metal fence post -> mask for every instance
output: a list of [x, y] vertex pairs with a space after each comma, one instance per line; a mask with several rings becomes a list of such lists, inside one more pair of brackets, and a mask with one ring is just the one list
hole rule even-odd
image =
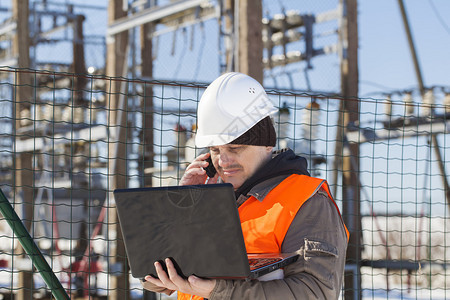
[[11, 204], [0, 189], [0, 211], [6, 220], [22, 246], [34, 265], [41, 275], [43, 279], [51, 291], [56, 300], [61, 300], [70, 299], [68, 295], [53, 271], [48, 264], [40, 250], [37, 246], [22, 222], [14, 210]]

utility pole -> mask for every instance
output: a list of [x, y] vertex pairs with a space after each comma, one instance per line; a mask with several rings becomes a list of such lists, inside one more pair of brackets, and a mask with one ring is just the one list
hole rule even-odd
[[[74, 73], [73, 78], [74, 93], [73, 91], [74, 98], [68, 105], [73, 107], [74, 116], [81, 106], [84, 110], [88, 108], [84, 96], [84, 92], [87, 81], [86, 77], [82, 75], [87, 73], [86, 70], [84, 46], [84, 42], [83, 23], [86, 18], [82, 15], [77, 15], [74, 19], [72, 24], [73, 30], [73, 40], [72, 44], [73, 60], [70, 71]], [[78, 253], [83, 253], [88, 248], [89, 244], [88, 230], [87, 231], [88, 226], [87, 222], [83, 220], [80, 225], [80, 234], [75, 252]], [[88, 216], [89, 203], [86, 197], [84, 200], [84, 213]], [[90, 120], [86, 121], [90, 123]]]
[[236, 59], [235, 55], [238, 51], [234, 51], [234, 47], [230, 47], [230, 45], [236, 45], [237, 35], [234, 29], [234, 25], [235, 23], [234, 18], [235, 4], [235, 0], [225, 0], [224, 3], [224, 9], [223, 7], [225, 18], [224, 17], [225, 27], [225, 39], [224, 44], [226, 45], [225, 60], [225, 69], [220, 71], [230, 72], [235, 70], [235, 59]]
[[[141, 152], [142, 155], [141, 160], [143, 162], [140, 173], [143, 178], [142, 181], [143, 186], [149, 187], [152, 186], [152, 182], [153, 174], [145, 175], [145, 169], [152, 169], [154, 165], [153, 136], [154, 138], [153, 125], [153, 112], [154, 108], [153, 103], [153, 90], [151, 84], [145, 83], [141, 102], [142, 120], [142, 132], [140, 136], [143, 149]], [[141, 52], [141, 76], [144, 78], [153, 78], [152, 40], [149, 36], [153, 30], [153, 23], [147, 23], [140, 26]]]
[[357, 12], [357, 0], [340, 0], [342, 12], [340, 27], [340, 50], [341, 72], [341, 90], [342, 98], [339, 111], [338, 130], [336, 141], [336, 152], [335, 159], [338, 160], [341, 155], [342, 160], [338, 167], [342, 172], [342, 184], [343, 218], [350, 234], [346, 264], [354, 267], [351, 272], [346, 272], [344, 280], [345, 293], [344, 294], [345, 299], [361, 299], [361, 281], [360, 272], [361, 250], [361, 237], [362, 233], [361, 228], [359, 172], [360, 167], [359, 158], [359, 144], [350, 144], [345, 141], [346, 132], [350, 125], [359, 123], [358, 77], [358, 35]]
[[[17, 132], [30, 117], [30, 107], [33, 102], [32, 79], [28, 73], [21, 72], [21, 68], [29, 68], [30, 64], [29, 47], [30, 49], [29, 26], [29, 0], [13, 0], [12, 7], [13, 18], [17, 25], [16, 32], [13, 39], [13, 56], [17, 58], [17, 67], [20, 69], [15, 73], [14, 96], [14, 115], [13, 132]], [[27, 230], [30, 231], [33, 220], [34, 198], [33, 187], [32, 152], [15, 153], [15, 182], [14, 187], [18, 202], [16, 208], [20, 213], [22, 219]], [[32, 299], [34, 287], [32, 270], [21, 270], [18, 275], [18, 286], [17, 299], [21, 300]], [[23, 257], [27, 256], [21, 246], [18, 246], [17, 253]], [[16, 136], [16, 141], [26, 137]]]
[[75, 98], [74, 104], [78, 106], [79, 105], [85, 106], [84, 91], [87, 81], [86, 76], [78, 76], [87, 73], [86, 68], [84, 46], [83, 22], [85, 17], [82, 15], [76, 15], [73, 25], [74, 32], [73, 43], [73, 63], [71, 71], [75, 73], [74, 82], [75, 92], [74, 90]]
[[[425, 90], [424, 83], [420, 66], [415, 47], [406, 11], [402, 0], [398, 0], [398, 2], [403, 22], [405, 29], [412, 58], [414, 67], [419, 88], [422, 100], [425, 94]], [[433, 145], [435, 152], [436, 158], [441, 175], [442, 182], [449, 211], [450, 211], [450, 186], [448, 181], [444, 162], [440, 150], [439, 143], [437, 138], [437, 134], [431, 134], [431, 142]], [[430, 113], [433, 114], [433, 112]]]
[[[107, 49], [106, 74], [113, 78], [108, 81], [107, 88], [108, 95], [107, 100], [109, 127], [113, 137], [113, 141], [109, 143], [109, 154], [108, 173], [109, 192], [117, 188], [127, 188], [126, 152], [126, 128], [127, 120], [126, 113], [125, 88], [127, 83], [122, 80], [114, 80], [114, 78], [127, 76], [128, 31], [124, 31], [111, 37], [107, 41]], [[130, 298], [129, 289], [129, 276], [127, 270], [128, 264], [122, 235], [115, 206], [111, 206], [108, 213], [108, 224], [110, 235], [116, 240], [112, 243], [111, 250], [111, 265], [115, 266], [111, 279], [111, 290], [109, 296], [113, 299], [117, 300]], [[123, 0], [110, 0], [108, 8], [108, 23], [111, 24], [116, 20], [127, 15], [127, 12], [122, 9]]]
[[[154, 140], [153, 123], [153, 112], [154, 108], [153, 101], [153, 90], [151, 84], [145, 83], [143, 89], [143, 93], [141, 102], [142, 122], [142, 131], [140, 135], [140, 140], [142, 147], [140, 161], [142, 162], [140, 165], [140, 173], [142, 177], [141, 184], [146, 187], [151, 187], [153, 184], [152, 180], [154, 178], [152, 173], [148, 174], [144, 173], [146, 169], [153, 169], [154, 163], [153, 138]], [[141, 58], [141, 76], [144, 78], [153, 78], [153, 69], [152, 40], [149, 36], [153, 30], [153, 23], [147, 23], [140, 26], [140, 36]], [[156, 294], [144, 289], [143, 294], [143, 300], [156, 300]]]
[[240, 0], [238, 3], [238, 28], [239, 32], [238, 43], [238, 54], [237, 63], [238, 61], [237, 69], [239, 72], [244, 73], [252, 77], [262, 84], [263, 82], [263, 56], [262, 27], [262, 5], [261, 0]]
[[[139, 27], [140, 33], [141, 76], [145, 79], [153, 78], [153, 71], [152, 42], [151, 37], [157, 25], [161, 24], [172, 30], [176, 30], [178, 26], [174, 26], [174, 21], [178, 21], [181, 25], [187, 15], [199, 19], [208, 18], [216, 12], [209, 7], [205, 7], [198, 0], [182, 1], [171, 1], [167, 4], [155, 8], [156, 0], [141, 3], [136, 6], [140, 9], [134, 14], [132, 9], [130, 15], [120, 9], [124, 2], [120, 0], [110, 0], [109, 5], [110, 12], [107, 33], [108, 48], [107, 61], [107, 75], [127, 77], [127, 65], [126, 54], [128, 47], [128, 30]], [[114, 174], [110, 175], [111, 180], [110, 191], [115, 188], [126, 187], [126, 140], [126, 110], [127, 110], [124, 85], [111, 81], [110, 86], [107, 90], [109, 94], [110, 124], [118, 132], [110, 148], [110, 152], [114, 155], [110, 160], [109, 170]], [[145, 84], [140, 105], [142, 115], [142, 130], [139, 135], [141, 145], [139, 161], [142, 162], [139, 167], [141, 186], [152, 186], [154, 157], [153, 144], [154, 134], [153, 123], [154, 119], [153, 92], [151, 84]], [[110, 214], [110, 224], [116, 224], [111, 231], [117, 232], [117, 248], [113, 257], [122, 267], [127, 266], [125, 258], [120, 262], [119, 257], [125, 257], [122, 239], [115, 209]], [[156, 294], [144, 292], [144, 299], [156, 299]], [[126, 286], [118, 287], [119, 277], [114, 284], [113, 289], [125, 290]], [[123, 296], [114, 296], [114, 299], [123, 299], [128, 298]]]
[[233, 39], [231, 43], [226, 43], [235, 45], [231, 49], [227, 48], [226, 58], [227, 70], [239, 72], [249, 75], [261, 83], [263, 83], [263, 53], [262, 30], [262, 5], [261, 0], [239, 0], [241, 1], [226, 0], [224, 4], [225, 16], [225, 24], [227, 39]]

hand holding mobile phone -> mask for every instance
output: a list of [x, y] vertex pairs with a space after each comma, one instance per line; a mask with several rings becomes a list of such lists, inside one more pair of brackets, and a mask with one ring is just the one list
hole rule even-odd
[[209, 163], [208, 165], [205, 169], [206, 173], [209, 178], [213, 178], [217, 172], [212, 162], [211, 156], [210, 156], [205, 160]]

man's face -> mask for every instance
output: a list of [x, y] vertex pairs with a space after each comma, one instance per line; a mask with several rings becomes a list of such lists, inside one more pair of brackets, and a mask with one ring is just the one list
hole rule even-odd
[[230, 144], [226, 145], [210, 147], [211, 159], [219, 175], [223, 180], [225, 182], [233, 185], [234, 189], [238, 189], [243, 183], [257, 171], [257, 169], [270, 159], [273, 147], [265, 146], [235, 145]]

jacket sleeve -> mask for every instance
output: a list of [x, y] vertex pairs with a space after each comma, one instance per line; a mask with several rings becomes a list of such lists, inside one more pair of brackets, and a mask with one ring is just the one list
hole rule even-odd
[[261, 282], [257, 280], [248, 281], [236, 280], [218, 280], [209, 300], [235, 299], [337, 299], [340, 292], [344, 270], [347, 244], [347, 237], [342, 220], [334, 205], [325, 192], [319, 191], [302, 206], [293, 221], [285, 237], [282, 247], [282, 252], [298, 252], [300, 256], [297, 262], [284, 268], [284, 279]]

